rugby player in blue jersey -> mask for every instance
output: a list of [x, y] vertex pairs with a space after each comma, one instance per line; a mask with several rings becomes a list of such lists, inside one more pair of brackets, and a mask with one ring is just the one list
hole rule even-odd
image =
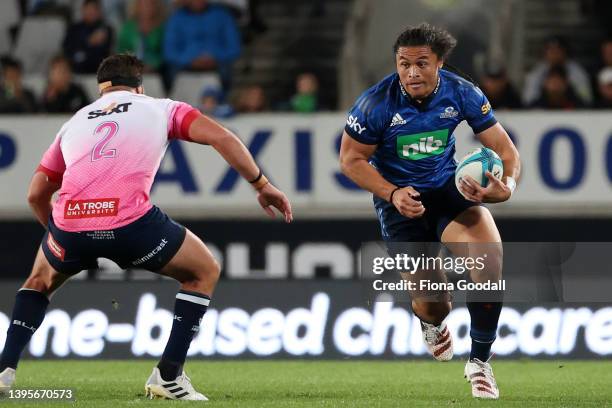
[[[387, 242], [441, 242], [448, 245], [455, 243], [493, 243], [496, 253], [487, 264], [489, 276], [501, 276], [501, 239], [493, 218], [483, 203], [498, 203], [510, 199], [520, 172], [519, 155], [507, 133], [496, 120], [490, 105], [482, 91], [472, 82], [444, 68], [444, 63], [457, 42], [448, 32], [426, 24], [407, 29], [398, 36], [394, 48], [397, 71], [364, 92], [350, 110], [342, 139], [340, 159], [342, 171], [357, 184], [374, 195], [374, 205], [380, 221], [383, 239]], [[489, 362], [491, 346], [496, 337], [497, 327], [502, 305], [500, 294], [491, 301], [478, 301], [474, 293], [467, 293], [467, 306], [471, 319], [470, 335], [472, 340], [471, 352], [464, 373], [471, 383], [473, 397], [498, 399], [499, 393]], [[465, 119], [483, 145], [495, 151], [503, 161], [504, 173], [500, 181], [487, 172], [489, 183], [485, 188], [469, 177], [460, 185], [463, 195], [457, 190], [454, 179], [456, 166], [454, 130]], [[424, 340], [435, 359], [443, 361], [453, 358], [452, 339], [444, 321], [451, 309], [450, 294], [446, 292], [436, 293], [432, 300], [431, 293], [411, 293], [412, 310], [421, 321]], [[472, 271], [470, 279], [477, 282], [484, 278]], [[407, 279], [415, 279], [407, 274], [401, 274]], [[458, 245], [458, 253], [466, 246]]]

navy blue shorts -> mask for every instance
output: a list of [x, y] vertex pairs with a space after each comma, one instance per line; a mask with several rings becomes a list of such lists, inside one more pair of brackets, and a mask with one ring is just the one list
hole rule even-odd
[[124, 269], [133, 268], [144, 269], [155, 272], [165, 266], [179, 250], [186, 236], [186, 229], [181, 225], [175, 222], [157, 207], [153, 206], [145, 215], [128, 225], [112, 230], [73, 232], [64, 231], [58, 228], [50, 217], [47, 231], [42, 240], [42, 249], [47, 259], [54, 269], [63, 274], [73, 275], [83, 270], [98, 268], [97, 258], [106, 258], [112, 260]]
[[380, 223], [383, 240], [391, 242], [440, 242], [442, 234], [449, 223], [465, 210], [478, 204], [465, 199], [456, 188], [454, 177], [450, 177], [442, 187], [426, 191], [420, 191], [420, 198], [425, 208], [425, 212], [422, 217], [413, 219], [405, 217], [398, 212], [394, 205], [378, 197], [374, 196], [374, 204]]

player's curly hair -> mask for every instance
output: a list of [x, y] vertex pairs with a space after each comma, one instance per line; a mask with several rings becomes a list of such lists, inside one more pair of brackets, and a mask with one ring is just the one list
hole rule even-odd
[[446, 60], [456, 45], [457, 41], [448, 31], [438, 28], [427, 23], [421, 23], [420, 25], [409, 27], [399, 34], [393, 47], [395, 55], [400, 47], [412, 46], [429, 46], [434, 53], [442, 60]]
[[113, 79], [114, 78], [133, 78], [141, 82], [144, 68], [144, 64], [135, 56], [128, 54], [116, 54], [108, 57], [103, 60], [97, 70], [97, 80], [99, 84]]

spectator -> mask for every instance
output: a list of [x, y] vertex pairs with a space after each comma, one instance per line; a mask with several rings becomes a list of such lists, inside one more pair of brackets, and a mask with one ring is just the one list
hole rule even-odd
[[240, 113], [253, 113], [267, 111], [267, 100], [263, 88], [258, 85], [253, 85], [242, 89], [239, 93], [236, 105], [236, 111]]
[[229, 88], [231, 67], [232, 63], [240, 54], [240, 37], [234, 19], [224, 7], [208, 4], [207, 0], [186, 0], [187, 6], [176, 11], [167, 22], [164, 43], [164, 59], [170, 66], [171, 76], [182, 70], [203, 71], [218, 70], [225, 91]]
[[3, 57], [0, 61], [0, 66], [2, 70], [2, 74], [0, 84], [0, 113], [32, 113], [37, 111], [36, 99], [33, 92], [23, 86], [22, 81], [22, 69], [21, 65], [18, 61], [8, 57]]
[[608, 66], [600, 71], [598, 75], [598, 85], [599, 97], [597, 103], [595, 107], [601, 109], [612, 109], [612, 66]]
[[612, 67], [612, 38], [608, 38], [602, 42], [600, 52], [601, 50], [601, 55], [602, 67]]
[[504, 68], [500, 66], [496, 66], [490, 65], [486, 70], [480, 81], [481, 88], [487, 97], [494, 109], [522, 109], [522, 102], [517, 92], [511, 84]]
[[306, 113], [311, 113], [316, 111], [319, 109], [318, 90], [318, 81], [315, 75], [311, 73], [301, 73], [296, 80], [296, 94], [291, 98], [290, 102], [291, 110], [295, 112]]
[[565, 40], [559, 37], [552, 37], [546, 42], [544, 53], [544, 60], [537, 64], [528, 74], [526, 78], [523, 99], [525, 104], [529, 105], [539, 98], [547, 73], [552, 66], [563, 66], [567, 73], [568, 80], [583, 104], [587, 105], [592, 103], [593, 98], [591, 86], [588, 75], [584, 68], [574, 60], [569, 59], [568, 52], [568, 46]]
[[584, 105], [571, 86], [565, 66], [561, 65], [557, 66], [552, 66], [547, 72], [544, 81], [543, 88], [538, 99], [531, 106], [535, 108], [562, 110], [572, 110], [583, 107]]
[[69, 62], [65, 57], [60, 56], [52, 59], [49, 70], [48, 81], [42, 100], [42, 106], [44, 111], [52, 113], [73, 113], [90, 103], [85, 92], [81, 86], [72, 82], [72, 73]]
[[81, 10], [82, 17], [82, 21], [74, 24], [68, 28], [66, 36], [63, 45], [64, 53], [70, 61], [74, 72], [79, 73], [95, 73], [101, 61], [110, 54], [111, 47], [113, 36], [113, 31], [104, 21], [102, 17], [101, 8], [99, 0], [84, 0]]
[[118, 52], [123, 53], [129, 52], [137, 57], [145, 63], [145, 72], [156, 72], [160, 70], [163, 58], [162, 48], [163, 44], [164, 26], [164, 8], [161, 0], [137, 0], [133, 5], [130, 20], [126, 21], [122, 27], [119, 36]]
[[220, 88], [209, 86], [203, 90], [200, 103], [200, 111], [207, 115], [218, 118], [226, 118], [231, 117], [234, 113], [233, 108], [228, 104], [223, 103], [223, 94]]

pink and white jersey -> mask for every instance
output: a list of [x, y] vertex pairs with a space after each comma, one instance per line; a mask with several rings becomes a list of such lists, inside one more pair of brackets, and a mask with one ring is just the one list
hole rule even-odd
[[189, 140], [188, 134], [189, 126], [201, 113], [187, 104], [167, 99], [158, 99], [125, 91], [115, 91], [105, 94], [96, 101], [80, 110], [62, 126], [53, 143], [43, 156], [38, 170], [44, 172], [53, 181], [62, 182], [58, 200], [53, 204], [53, 219], [56, 226], [66, 231], [110, 230], [129, 224], [145, 214], [152, 206], [149, 195], [154, 178], [170, 140], [175, 139]]

